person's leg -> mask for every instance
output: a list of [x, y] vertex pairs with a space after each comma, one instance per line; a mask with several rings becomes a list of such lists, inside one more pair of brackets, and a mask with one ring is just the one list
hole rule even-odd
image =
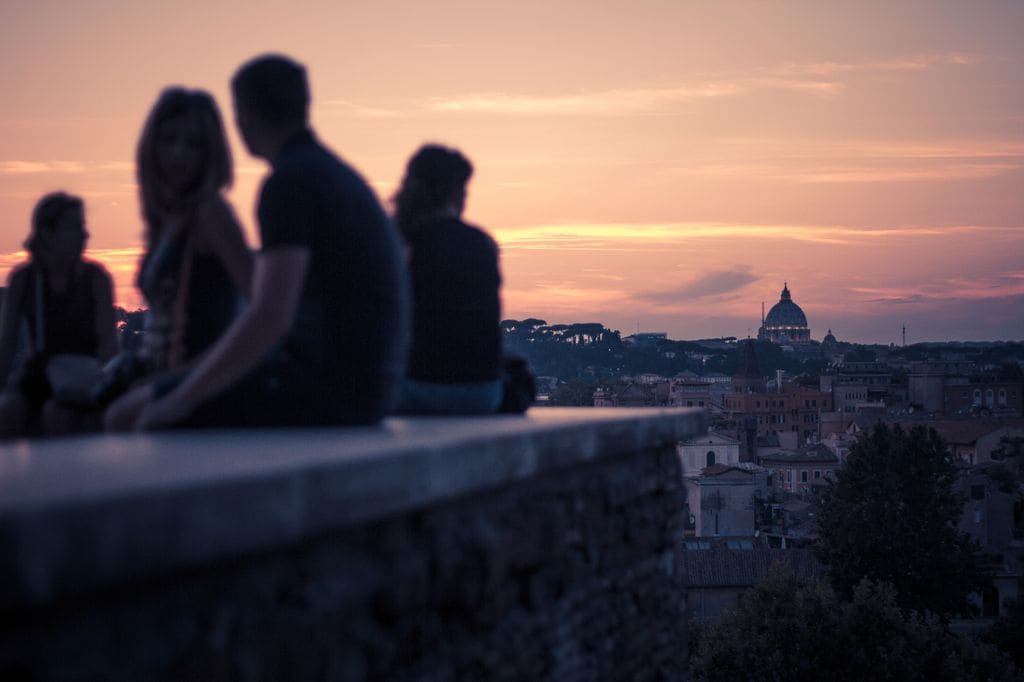
[[4, 391], [0, 396], [0, 438], [12, 438], [24, 435], [28, 413], [28, 404], [24, 397], [13, 391]]
[[141, 411], [147, 403], [152, 400], [154, 387], [150, 381], [127, 392], [108, 406], [103, 416], [103, 427], [105, 431], [120, 432], [126, 432], [132, 430]]
[[99, 431], [102, 427], [100, 415], [97, 411], [87, 411], [62, 404], [51, 398], [44, 404], [41, 414], [41, 427], [43, 436], [52, 436]]
[[[377, 406], [368, 398], [355, 405], [346, 404], [337, 398], [320, 377], [282, 352], [274, 355], [252, 373], [233, 386], [197, 407], [190, 416], [175, 426], [180, 428], [253, 428], [334, 426], [339, 425], [364, 425], [376, 423], [384, 416], [385, 409]], [[166, 389], [158, 387], [158, 394]]]

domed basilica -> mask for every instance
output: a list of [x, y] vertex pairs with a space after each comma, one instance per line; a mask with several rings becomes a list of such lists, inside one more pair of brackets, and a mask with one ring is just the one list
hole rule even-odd
[[773, 306], [765, 318], [762, 305], [762, 323], [758, 333], [758, 340], [766, 340], [779, 344], [805, 343], [810, 341], [810, 332], [804, 312], [792, 299], [787, 282], [781, 293], [780, 301]]

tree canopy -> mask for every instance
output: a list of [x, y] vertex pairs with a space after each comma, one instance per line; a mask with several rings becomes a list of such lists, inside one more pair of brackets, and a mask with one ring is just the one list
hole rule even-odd
[[739, 680], [836, 680], [1024, 680], [1008, 656], [990, 644], [950, 634], [935, 614], [906, 611], [898, 607], [894, 588], [889, 584], [864, 581], [854, 588], [851, 601], [843, 603], [826, 583], [799, 580], [790, 573], [774, 573], [764, 582], [745, 593], [739, 607], [699, 633], [699, 640], [691, 656], [690, 669], [693, 679], [711, 682]]
[[927, 609], [944, 615], [962, 612], [968, 608], [967, 595], [981, 586], [973, 558], [977, 548], [968, 536], [957, 529], [964, 502], [953, 490], [957, 469], [944, 441], [933, 430], [916, 427], [909, 431], [880, 424], [854, 444], [845, 464], [822, 493], [819, 527], [818, 558], [827, 566], [834, 588], [845, 597], [851, 596], [856, 585], [864, 578], [889, 582], [895, 587], [899, 604], [904, 608]]

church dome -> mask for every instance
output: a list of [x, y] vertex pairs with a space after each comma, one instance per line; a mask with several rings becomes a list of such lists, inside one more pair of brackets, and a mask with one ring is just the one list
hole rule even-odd
[[780, 301], [771, 308], [765, 320], [765, 327], [770, 328], [807, 328], [807, 320], [803, 310], [796, 304], [792, 300], [788, 285], [784, 285], [781, 295]]

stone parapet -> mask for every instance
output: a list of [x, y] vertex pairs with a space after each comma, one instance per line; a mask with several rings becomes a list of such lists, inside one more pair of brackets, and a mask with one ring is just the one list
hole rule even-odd
[[684, 497], [674, 443], [704, 430], [704, 412], [684, 409], [534, 409], [525, 417], [390, 419], [380, 428], [103, 436], [0, 445], [0, 672], [2, 676], [57, 679], [553, 679], [664, 678], [683, 674], [685, 664], [684, 579], [679, 555]]

